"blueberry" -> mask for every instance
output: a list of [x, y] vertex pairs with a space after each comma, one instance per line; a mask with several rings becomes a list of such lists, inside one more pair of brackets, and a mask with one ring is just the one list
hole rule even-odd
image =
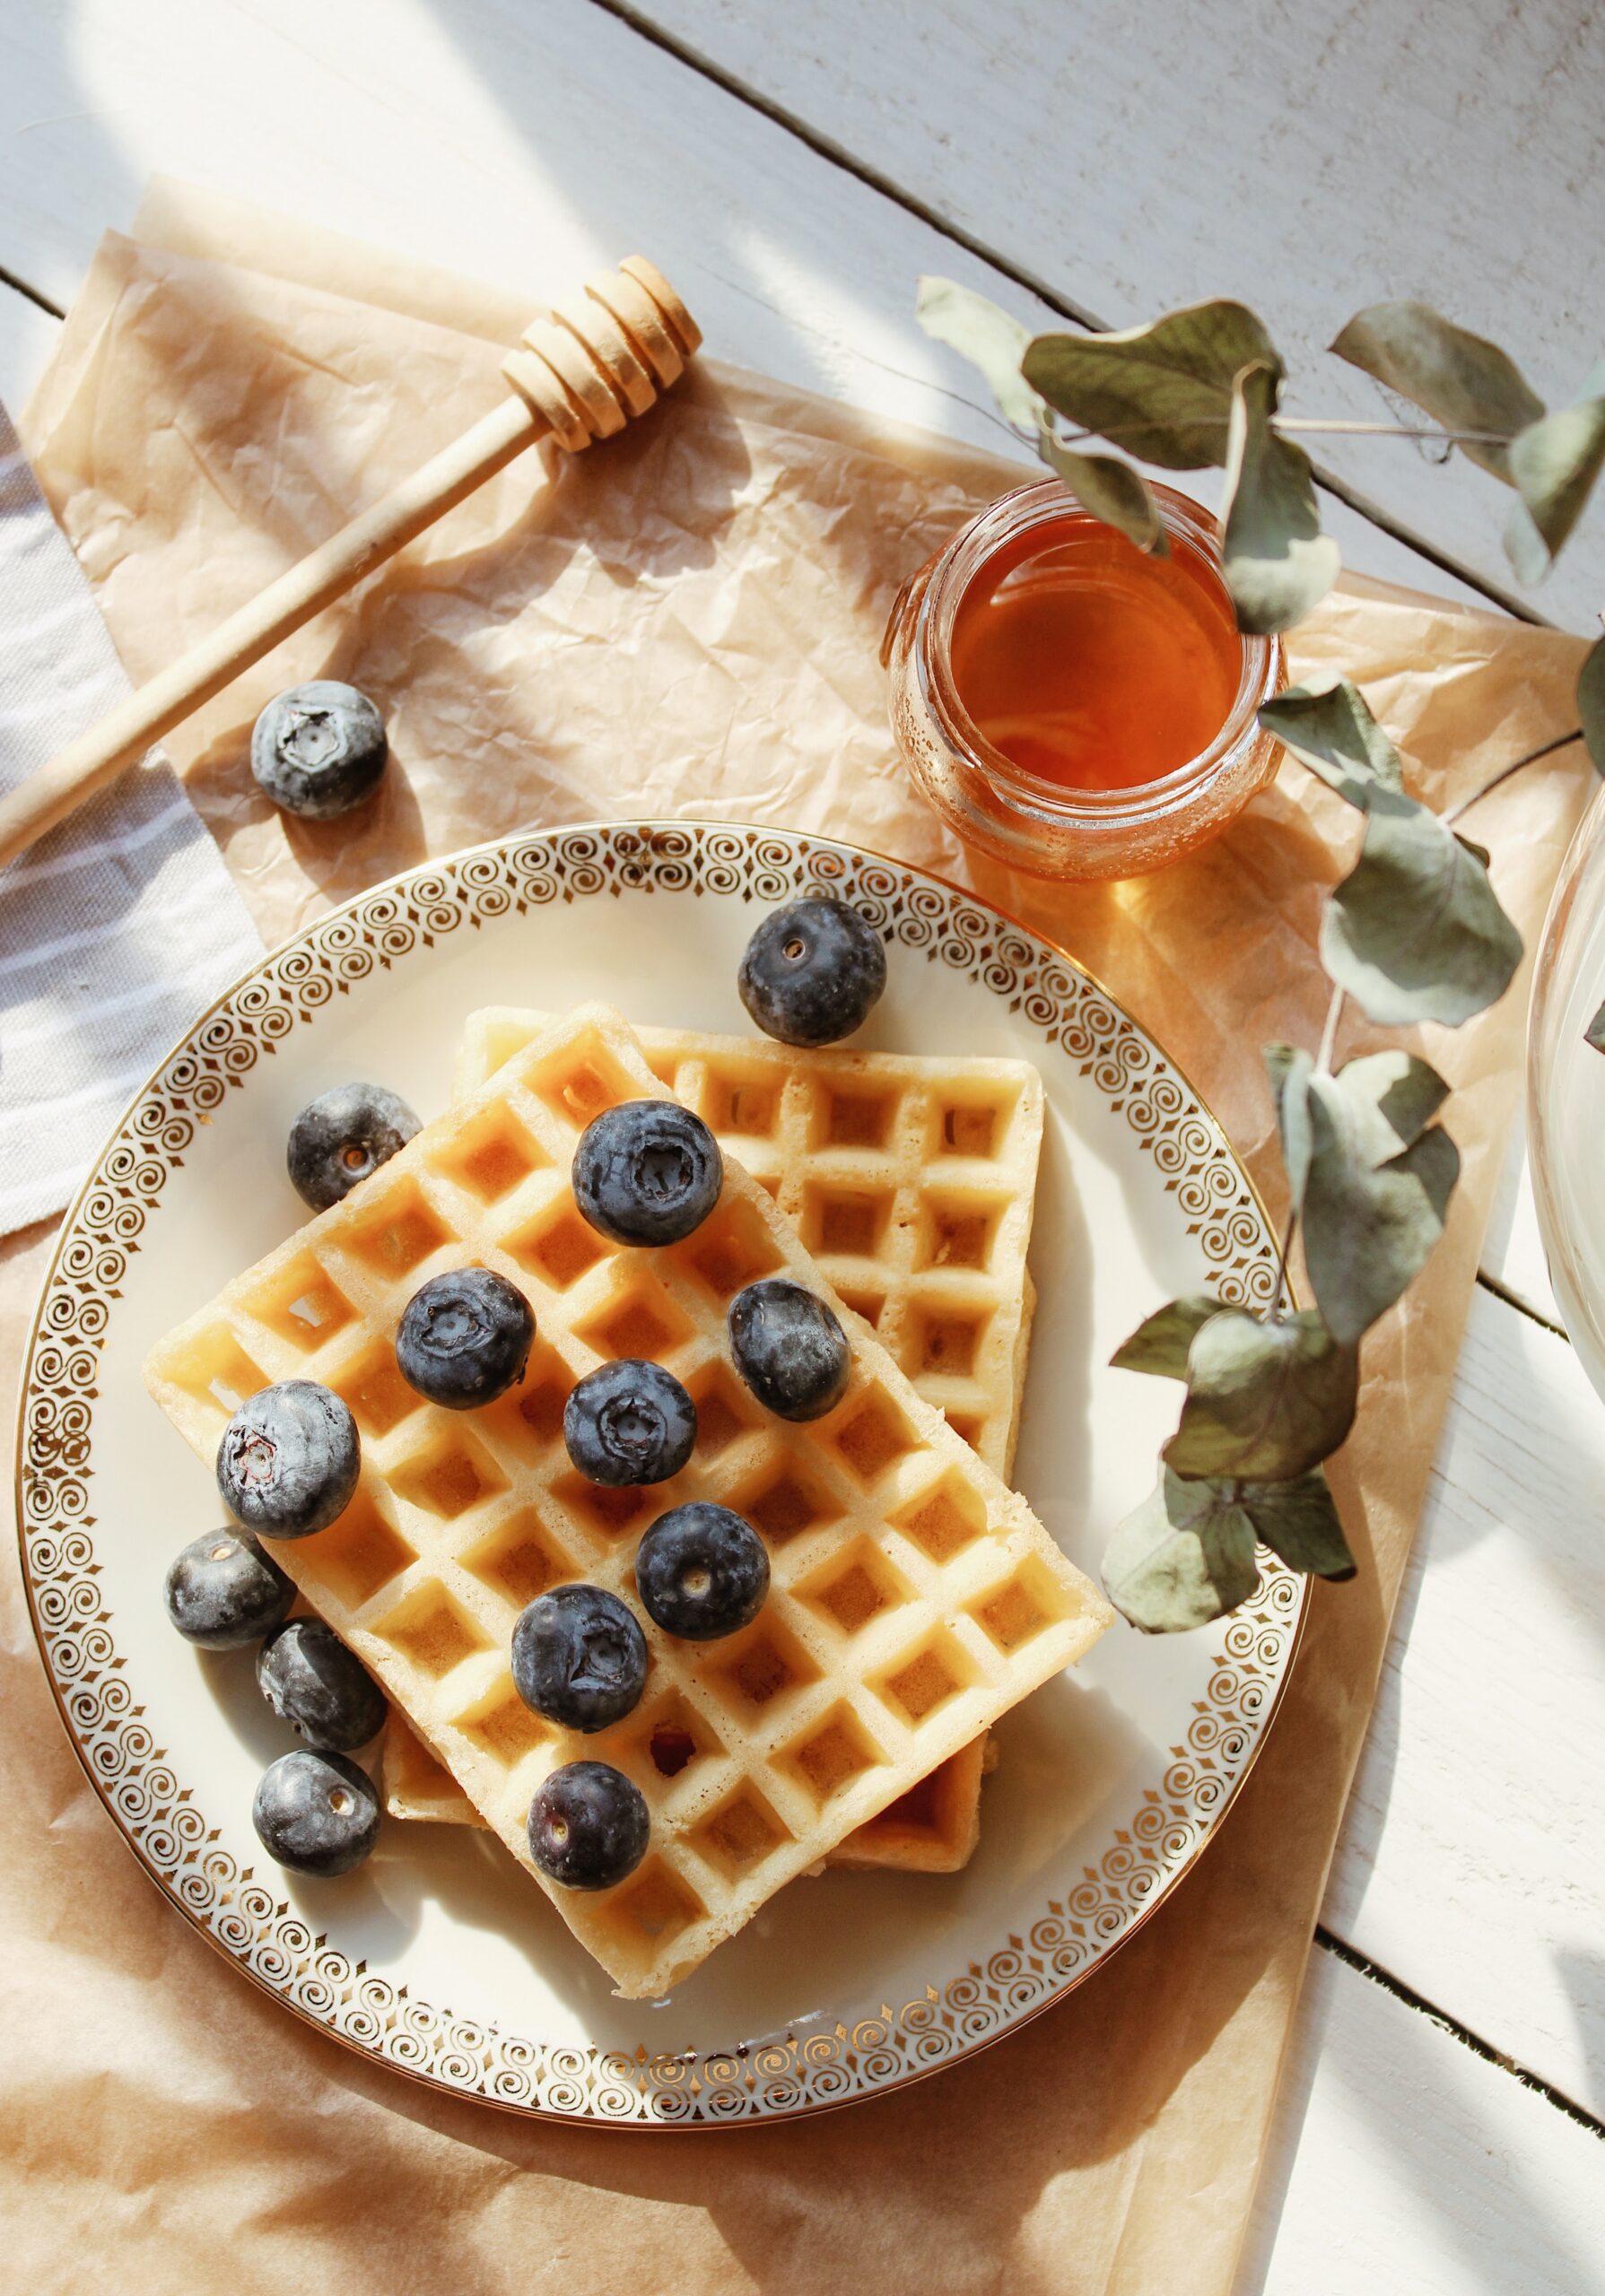
[[255, 778], [266, 796], [283, 811], [303, 818], [326, 819], [349, 813], [377, 787], [387, 764], [388, 746], [383, 719], [374, 703], [353, 686], [321, 679], [288, 690], [268, 703], [257, 719], [251, 737], [251, 765]]
[[257, 1683], [269, 1706], [311, 1747], [321, 1752], [346, 1752], [373, 1739], [386, 1720], [386, 1697], [361, 1663], [323, 1620], [301, 1617], [281, 1626], [263, 1645], [257, 1661]]
[[364, 1083], [352, 1083], [321, 1093], [303, 1109], [291, 1127], [287, 1147], [288, 1176], [301, 1196], [316, 1212], [336, 1203], [406, 1144], [420, 1129], [420, 1120], [407, 1104], [387, 1089]]
[[837, 899], [817, 895], [772, 913], [754, 931], [740, 962], [737, 986], [746, 1010], [763, 1032], [788, 1044], [814, 1048], [848, 1037], [862, 1024], [886, 986], [886, 952], [878, 934], [854, 908]]
[[658, 1518], [641, 1539], [636, 1559], [637, 1590], [649, 1616], [666, 1632], [687, 1640], [707, 1640], [730, 1634], [750, 1623], [762, 1608], [769, 1588], [770, 1569], [766, 1550], [755, 1528], [733, 1510], [712, 1502], [698, 1501], [675, 1508]]
[[350, 1872], [371, 1852], [378, 1836], [381, 1812], [372, 1781], [361, 1768], [341, 1755], [300, 1749], [285, 1754], [270, 1766], [257, 1785], [252, 1809], [253, 1824], [265, 1848], [280, 1865], [309, 1874], [331, 1878]]
[[559, 1767], [548, 1775], [532, 1802], [527, 1822], [530, 1855], [540, 1872], [566, 1888], [601, 1891], [624, 1881], [640, 1864], [650, 1842], [650, 1821], [647, 1802], [636, 1786], [620, 1771], [601, 1761], [581, 1760]]
[[238, 1410], [224, 1431], [216, 1456], [218, 1490], [231, 1512], [249, 1529], [266, 1537], [302, 1538], [325, 1528], [343, 1512], [356, 1488], [360, 1467], [360, 1438], [348, 1406], [328, 1389], [312, 1381], [292, 1380], [262, 1389]]
[[698, 1431], [695, 1406], [681, 1383], [659, 1365], [645, 1360], [624, 1359], [606, 1363], [580, 1380], [568, 1397], [563, 1418], [564, 1439], [570, 1460], [578, 1472], [595, 1483], [608, 1486], [654, 1484], [678, 1474], [690, 1458]]
[[281, 1622], [294, 1602], [295, 1586], [249, 1533], [232, 1526], [201, 1535], [180, 1551], [167, 1573], [164, 1593], [168, 1615], [179, 1633], [193, 1644], [214, 1650], [235, 1648], [262, 1638]]
[[847, 1389], [851, 1371], [851, 1350], [838, 1318], [824, 1300], [803, 1286], [784, 1277], [761, 1279], [737, 1294], [728, 1311], [728, 1327], [735, 1367], [752, 1394], [767, 1410], [790, 1422], [816, 1420], [834, 1407]]
[[629, 1715], [640, 1700], [647, 1674], [648, 1650], [641, 1627], [621, 1599], [597, 1586], [578, 1582], [561, 1586], [534, 1599], [520, 1614], [511, 1635], [511, 1669], [518, 1693], [532, 1709], [564, 1727], [587, 1734], [608, 1727]]
[[448, 1409], [467, 1410], [493, 1402], [522, 1377], [535, 1335], [535, 1318], [527, 1299], [513, 1284], [491, 1270], [473, 1266], [432, 1277], [413, 1295], [402, 1315], [396, 1346], [397, 1364], [406, 1381], [428, 1400]]
[[688, 1237], [713, 1210], [723, 1184], [722, 1157], [716, 1139], [702, 1119], [676, 1102], [635, 1099], [606, 1110], [589, 1125], [577, 1145], [571, 1171], [575, 1198], [581, 1213], [595, 1229], [615, 1242], [643, 1247], [669, 1245]]

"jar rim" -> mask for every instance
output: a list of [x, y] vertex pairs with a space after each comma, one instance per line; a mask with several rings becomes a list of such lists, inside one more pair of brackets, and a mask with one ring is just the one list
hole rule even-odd
[[[940, 552], [917, 605], [912, 649], [912, 665], [926, 705], [955, 751], [1016, 806], [1061, 827], [1095, 822], [1105, 829], [1149, 822], [1196, 797], [1238, 762], [1245, 745], [1259, 738], [1257, 711], [1278, 690], [1284, 653], [1278, 638], [1239, 635], [1241, 663], [1237, 692], [1219, 730], [1203, 749], [1164, 776], [1129, 787], [1076, 789], [1033, 774], [994, 746], [965, 711], [951, 675], [951, 639], [959, 605], [976, 573], [1006, 542], [1063, 517], [1067, 507], [1088, 516], [1075, 491], [1056, 477], [1027, 482], [985, 506]], [[1218, 583], [1228, 611], [1231, 602], [1222, 579], [1218, 522], [1202, 505], [1176, 489], [1149, 482], [1168, 535], [1202, 561]]]

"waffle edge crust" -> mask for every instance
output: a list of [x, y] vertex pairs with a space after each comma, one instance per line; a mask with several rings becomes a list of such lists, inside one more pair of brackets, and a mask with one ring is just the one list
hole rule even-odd
[[[962, 1870], [979, 1842], [981, 1784], [997, 1761], [990, 1734], [972, 1741], [938, 1765], [878, 1816], [844, 1838], [824, 1861], [830, 1867], [944, 1874]], [[409, 1725], [394, 1709], [385, 1728], [381, 1756], [383, 1805], [393, 1818], [486, 1828], [487, 1822]]]
[[[283, 1568], [379, 1680], [390, 1698], [627, 1998], [662, 1996], [792, 1880], [1093, 1644], [1112, 1616], [1098, 1590], [1062, 1556], [1034, 1516], [913, 1387], [866, 1325], [849, 1323], [853, 1376], [842, 1404], [811, 1426], [783, 1426], [761, 1413], [730, 1370], [723, 1323], [728, 1298], [757, 1276], [785, 1272], [833, 1302], [836, 1296], [764, 1189], [730, 1159], [719, 1205], [691, 1238], [665, 1249], [619, 1250], [585, 1226], [568, 1178], [577, 1136], [604, 1106], [665, 1092], [621, 1015], [588, 1004], [545, 1030], [345, 1201], [310, 1222], [155, 1347], [144, 1369], [153, 1396], [208, 1463], [231, 1411], [260, 1386], [292, 1376], [318, 1379], [346, 1397], [363, 1433], [363, 1473], [355, 1498], [329, 1529], [275, 1549]], [[651, 1655], [647, 1687], [637, 1710], [611, 1730], [579, 1738], [529, 1713], [512, 1689], [508, 1657], [512, 1624], [533, 1591], [576, 1577], [611, 1587], [638, 1610]], [[406, 1301], [429, 1275], [472, 1263], [498, 1269], [530, 1298], [539, 1336], [522, 1385], [484, 1410], [458, 1414], [425, 1404], [398, 1377], [391, 1344]], [[639, 1611], [630, 1571], [638, 1535], [662, 1508], [701, 1497], [731, 1505], [770, 1531], [772, 1587], [760, 1617], [739, 1634], [697, 1647], [667, 1639]], [[559, 1431], [565, 1390], [600, 1360], [652, 1356], [681, 1378], [699, 1406], [699, 1447], [681, 1475], [650, 1492], [598, 1492], [570, 1469]], [[642, 1866], [611, 1891], [570, 1893], [537, 1874], [525, 1837], [528, 1803], [549, 1770], [582, 1755], [614, 1762], [641, 1787], [652, 1815], [651, 1844]]]

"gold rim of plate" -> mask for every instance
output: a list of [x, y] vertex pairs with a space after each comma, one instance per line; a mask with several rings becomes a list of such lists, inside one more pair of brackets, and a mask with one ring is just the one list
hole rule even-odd
[[87, 1469], [98, 1356], [128, 1252], [197, 1128], [259, 1058], [346, 987], [427, 952], [441, 937], [523, 908], [644, 890], [774, 903], [814, 889], [845, 893], [897, 944], [938, 959], [1013, 1004], [1048, 1050], [1072, 1059], [1152, 1158], [1193, 1225], [1212, 1283], [1225, 1300], [1263, 1304], [1274, 1283], [1277, 1237], [1256, 1190], [1193, 1083], [1085, 966], [983, 898], [932, 874], [837, 840], [753, 825], [688, 822], [582, 824], [491, 842], [400, 874], [333, 910], [266, 956], [199, 1016], [135, 1096], [65, 1214], [31, 1326], [19, 1401], [15, 1495], [23, 1582], [50, 1689], [79, 1762], [132, 1852], [179, 1912], [266, 1993], [320, 2031], [423, 2083], [532, 2117], [650, 2128], [789, 2119], [894, 2090], [968, 2056], [1063, 1999], [1149, 1918], [1204, 1851], [1249, 1774], [1285, 1692], [1308, 1612], [1309, 1583], [1264, 1552], [1256, 1604], [1224, 1622], [1225, 1663], [1213, 1668], [1208, 1696], [1157, 1797], [1145, 1796], [1093, 1874], [1044, 1905], [1022, 1938], [1005, 1935], [984, 1965], [933, 1979], [917, 1997], [850, 2026], [779, 2035], [749, 2049], [650, 2056], [532, 2040], [444, 2012], [353, 1961], [207, 1838], [208, 1827], [142, 1726], [95, 1584]]

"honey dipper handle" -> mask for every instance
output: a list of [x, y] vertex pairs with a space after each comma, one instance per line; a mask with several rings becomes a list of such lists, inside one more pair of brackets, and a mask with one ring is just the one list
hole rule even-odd
[[0, 804], [0, 866], [4, 866], [257, 660], [463, 499], [548, 427], [521, 398], [513, 395], [436, 457], [282, 576], [67, 747]]
[[242, 672], [484, 483], [528, 444], [552, 434], [571, 452], [616, 430], [655, 402], [700, 342], [700, 334], [673, 290], [644, 258], [631, 257], [616, 272], [599, 274], [550, 317], [536, 319], [503, 365], [510, 396], [470, 430], [266, 588], [0, 803], [1, 869]]

